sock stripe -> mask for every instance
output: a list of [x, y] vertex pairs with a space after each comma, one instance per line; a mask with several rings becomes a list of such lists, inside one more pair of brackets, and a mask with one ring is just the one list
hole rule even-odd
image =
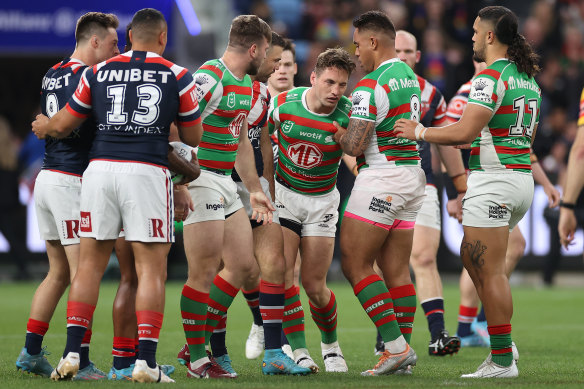
[[182, 291], [182, 295], [186, 297], [191, 300], [193, 300], [200, 303], [208, 303], [209, 293], [206, 293], [200, 292], [186, 285], [185, 284]]
[[395, 287], [390, 289], [390, 293], [393, 300], [398, 299], [406, 297], [414, 296], [416, 294], [415, 289], [413, 284], [407, 284], [401, 286]]
[[511, 324], [505, 324], [501, 325], [489, 326], [487, 327], [489, 334], [490, 335], [506, 335], [511, 333]]
[[433, 314], [440, 313], [440, 314], [444, 314], [444, 310], [442, 309], [435, 309], [425, 313], [426, 318], [427, 317]]
[[245, 290], [242, 288], [241, 290], [243, 294], [250, 294], [259, 293], [260, 289], [259, 285], [258, 287], [255, 288], [250, 290]]
[[384, 301], [391, 300], [391, 295], [389, 292], [385, 292], [372, 297], [363, 303], [362, 304], [363, 308], [366, 310], [371, 306], [380, 301]]
[[215, 280], [214, 278], [213, 284], [217, 287], [222, 291], [227, 294], [233, 298], [236, 296], [239, 290], [231, 285], [230, 283], [223, 279], [220, 275], [216, 275]]
[[41, 336], [44, 336], [48, 330], [49, 327], [49, 323], [29, 318], [27, 324], [27, 332], [37, 334]]
[[302, 324], [299, 324], [283, 328], [284, 333], [287, 335], [291, 333], [301, 331], [303, 332], [304, 330], [304, 323], [300, 323]]
[[509, 348], [497, 349], [492, 349], [491, 352], [493, 355], [497, 355], [509, 353], [512, 353], [512, 347], [507, 347]]
[[88, 304], [80, 302], [72, 301], [67, 302], [67, 326], [78, 326], [87, 328], [89, 325], [95, 309], [95, 306]]
[[378, 282], [383, 282], [383, 280], [376, 274], [367, 277], [357, 283], [354, 287], [354, 294], [357, 295], [362, 292], [362, 290], [371, 284], [380, 281]]
[[275, 284], [262, 280], [260, 280], [260, 287], [259, 289], [261, 293], [272, 294], [281, 294], [285, 293], [285, 289], [284, 284]]
[[295, 286], [293, 286], [285, 290], [285, 299], [289, 299], [299, 294], [299, 287]]

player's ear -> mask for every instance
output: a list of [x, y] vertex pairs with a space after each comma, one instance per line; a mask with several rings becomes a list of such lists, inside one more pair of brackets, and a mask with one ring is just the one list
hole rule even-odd
[[258, 45], [255, 43], [253, 43], [250, 47], [248, 51], [251, 57], [254, 58], [257, 56], [258, 49]]
[[164, 47], [166, 46], [168, 37], [167, 34], [167, 30], [162, 30], [160, 34], [159, 35], [159, 44], [163, 46]]
[[310, 81], [312, 86], [314, 86], [316, 82], [316, 75], [315, 71], [313, 71], [311, 72]]
[[378, 45], [378, 39], [375, 37], [371, 36], [370, 39], [370, 45], [372, 49], [376, 49], [376, 48]]
[[97, 36], [98, 35], [92, 35], [90, 39], [90, 41], [91, 47], [95, 49], [96, 48], [99, 46], [99, 40]]

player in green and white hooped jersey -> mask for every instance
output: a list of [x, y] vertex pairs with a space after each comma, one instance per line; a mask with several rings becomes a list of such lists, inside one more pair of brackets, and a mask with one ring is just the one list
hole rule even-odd
[[[256, 171], [252, 148], [247, 133], [247, 118], [251, 105], [251, 81], [248, 74], [256, 74], [266, 55], [271, 39], [271, 29], [263, 20], [253, 15], [240, 15], [232, 21], [227, 49], [220, 59], [206, 63], [193, 75], [197, 84], [196, 96], [201, 108], [203, 124], [203, 134], [198, 153], [201, 175], [188, 186], [195, 207], [185, 221], [184, 233], [185, 249], [189, 267], [188, 278], [182, 291], [181, 302], [182, 321], [189, 350], [188, 376], [194, 378], [232, 378], [233, 374], [228, 373], [215, 362], [210, 361], [205, 351], [205, 325], [208, 317], [217, 321], [222, 315], [221, 309], [210, 304], [209, 295], [222, 258], [225, 263], [236, 259], [238, 250], [253, 251], [253, 241], [249, 219], [236, 192], [236, 186], [230, 176], [232, 168], [236, 166], [240, 176], [249, 190], [254, 220], [271, 223], [273, 206], [262, 190]], [[224, 297], [223, 306], [228, 305], [238, 291], [225, 281], [219, 285]]]
[[[415, 291], [409, 274], [409, 262], [412, 245], [414, 222], [424, 200], [425, 175], [420, 166], [420, 159], [415, 142], [397, 139], [393, 131], [393, 124], [396, 119], [403, 117], [418, 119], [420, 115], [420, 91], [418, 79], [409, 66], [397, 58], [395, 47], [396, 30], [386, 14], [378, 11], [368, 11], [352, 21], [355, 28], [353, 39], [356, 46], [355, 54], [368, 74], [360, 81], [352, 94], [353, 100], [352, 114], [347, 130], [337, 124], [338, 131], [335, 135], [345, 153], [357, 157], [361, 166], [344, 215], [341, 232], [342, 265], [344, 274], [353, 286], [355, 294], [383, 337], [385, 348], [374, 368], [361, 373], [367, 376], [393, 373], [399, 370], [407, 374], [410, 366], [415, 365], [417, 356], [404, 337], [397, 322], [392, 298], [399, 299], [402, 307], [411, 307], [407, 312], [408, 317], [415, 308]], [[373, 266], [375, 259], [383, 274], [385, 282], [375, 273]]]
[[[278, 129], [279, 159], [276, 171], [276, 203], [284, 236], [284, 250], [287, 264], [294, 264], [299, 247], [302, 255], [301, 280], [309, 299], [312, 316], [321, 333], [321, 350], [327, 372], [347, 372], [347, 367], [338, 343], [336, 331], [337, 319], [335, 294], [326, 286], [326, 276], [332, 259], [338, 214], [339, 194], [336, 185], [337, 174], [342, 151], [333, 138], [335, 132], [334, 121], [347, 125], [351, 103], [343, 94], [346, 89], [349, 76], [355, 66], [345, 49], [329, 49], [319, 55], [310, 79], [312, 88], [296, 88], [278, 95], [268, 123], [272, 130]], [[286, 282], [287, 296], [283, 326], [297, 363], [315, 371], [319, 369], [310, 356], [306, 347], [302, 310], [293, 281], [293, 273], [287, 272]]]
[[475, 373], [463, 375], [464, 378], [517, 377], [518, 371], [513, 356], [510, 321], [513, 311], [511, 292], [505, 272], [505, 258], [510, 230], [519, 222], [531, 204], [533, 196], [533, 178], [531, 172], [530, 147], [537, 128], [541, 97], [541, 91], [533, 77], [539, 70], [537, 63], [538, 58], [522, 35], [517, 32], [517, 18], [512, 11], [498, 5], [481, 9], [474, 23], [473, 48], [475, 61], [485, 61], [488, 67], [474, 78], [469, 96], [468, 104], [460, 120], [455, 123], [440, 129], [426, 128], [412, 121], [399, 120], [394, 129], [407, 139], [424, 139], [429, 142], [441, 144], [459, 144], [473, 141], [469, 165], [471, 172], [468, 182], [468, 189], [463, 201], [463, 221], [464, 235], [461, 247], [461, 258], [477, 289], [485, 310], [491, 344], [491, 353]]

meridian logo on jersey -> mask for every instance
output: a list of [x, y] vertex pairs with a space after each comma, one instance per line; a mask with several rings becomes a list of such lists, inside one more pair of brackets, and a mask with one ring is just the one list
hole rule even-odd
[[228, 129], [233, 136], [235, 138], [239, 138], [244, 121], [247, 120], [247, 113], [241, 112], [240, 112], [236, 118], [229, 124]]
[[322, 152], [318, 148], [311, 144], [301, 142], [289, 145], [287, 152], [290, 159], [293, 163], [300, 167], [307, 169], [311, 168], [320, 164], [324, 156]]
[[294, 122], [289, 120], [287, 120], [282, 123], [281, 122], [280, 128], [283, 132], [283, 133], [287, 134], [290, 133], [291, 130], [294, 125]]
[[352, 114], [357, 115], [364, 116], [368, 116], [369, 114], [370, 97], [371, 97], [370, 93], [362, 91], [358, 91], [353, 94], [352, 99]]

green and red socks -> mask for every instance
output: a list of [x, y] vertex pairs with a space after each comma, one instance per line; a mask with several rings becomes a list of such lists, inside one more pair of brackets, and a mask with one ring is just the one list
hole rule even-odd
[[[381, 334], [386, 347], [391, 346], [392, 342], [398, 340], [402, 335], [395, 317], [393, 300], [384, 282], [378, 275], [374, 274], [367, 277], [357, 283], [354, 287], [354, 293], [366, 312]], [[396, 351], [398, 352], [404, 351], [403, 349]], [[402, 342], [399, 342], [399, 349]], [[393, 353], [395, 351], [389, 350]]]
[[445, 328], [444, 317], [444, 301], [442, 297], [436, 297], [434, 298], [426, 299], [420, 303], [423, 309], [428, 323], [428, 327], [431, 335], [431, 339], [436, 339]]
[[251, 290], [242, 290], [243, 295], [253, 316], [253, 320], [255, 325], [261, 326], [263, 325], [262, 318], [260, 310], [259, 295], [260, 297], [260, 286]]
[[285, 290], [285, 301], [282, 326], [284, 332], [292, 350], [296, 350], [300, 348], [306, 348], [304, 317], [304, 312], [300, 301], [299, 292], [299, 287], [293, 286]]
[[215, 328], [217, 327], [230, 306], [231, 305], [239, 290], [225, 280], [220, 275], [216, 275], [210, 290], [205, 332], [205, 344], [208, 344]]
[[417, 305], [416, 293], [413, 283], [400, 286], [389, 289], [389, 292], [393, 300], [394, 310], [398, 325], [402, 334], [407, 342], [410, 343], [416, 309]]
[[81, 349], [81, 345], [87, 329], [90, 325], [95, 308], [95, 306], [81, 302], [72, 301], [68, 301], [67, 306], [67, 339], [65, 349], [63, 355], [63, 359], [67, 356], [69, 352], [80, 353]]
[[272, 284], [261, 279], [259, 293], [259, 307], [264, 330], [265, 350], [276, 349], [280, 349], [282, 345], [281, 342], [281, 335], [283, 324], [285, 297], [284, 284]]
[[334, 293], [330, 289], [330, 299], [326, 306], [321, 308], [316, 307], [309, 300], [310, 309], [313, 319], [320, 331], [322, 343], [327, 344], [333, 343], [337, 341], [337, 334], [336, 330], [337, 324], [337, 308], [336, 299]]
[[471, 328], [473, 322], [477, 315], [478, 307], [471, 307], [460, 305], [459, 308], [457, 335], [457, 336], [462, 337], [470, 336], [473, 332]]
[[502, 324], [504, 325], [487, 326], [490, 337], [492, 361], [501, 366], [507, 367], [512, 365], [513, 361], [512, 347], [511, 330], [511, 324]]
[[37, 355], [41, 352], [42, 344], [45, 335], [49, 327], [49, 323], [44, 322], [30, 318], [29, 317], [27, 324], [27, 329], [25, 341], [25, 347], [28, 354], [33, 355]]
[[138, 330], [139, 345], [138, 348], [138, 355], [137, 359], [146, 361], [146, 362], [150, 368], [156, 368], [156, 353], [160, 331], [163, 321], [163, 313], [154, 311], [144, 310], [140, 311], [136, 311]]
[[190, 355], [191, 362], [195, 362], [203, 358], [207, 358], [205, 347], [205, 332], [209, 294], [198, 291], [184, 284], [181, 296], [180, 304], [183, 327]]
[[136, 339], [132, 338], [120, 337], [113, 337], [113, 346], [112, 350], [113, 360], [113, 367], [118, 370], [130, 367], [131, 365], [135, 363], [136, 357]]

